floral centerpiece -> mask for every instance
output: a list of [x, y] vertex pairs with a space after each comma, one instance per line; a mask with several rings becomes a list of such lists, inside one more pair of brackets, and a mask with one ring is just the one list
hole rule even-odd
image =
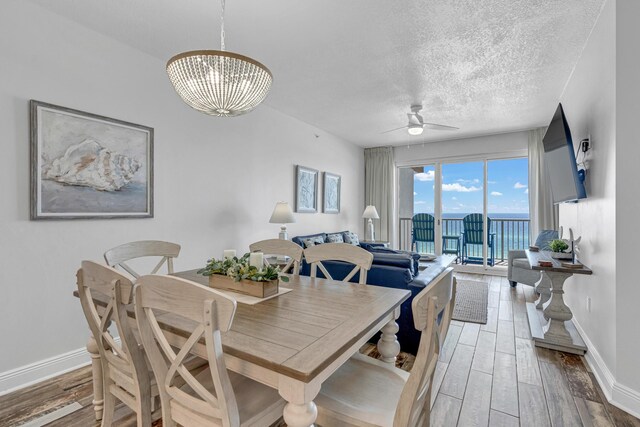
[[243, 293], [259, 297], [267, 297], [278, 293], [278, 281], [289, 282], [289, 277], [280, 274], [282, 270], [277, 266], [265, 265], [260, 267], [250, 264], [249, 259], [251, 254], [247, 253], [240, 257], [232, 257], [221, 260], [213, 258], [208, 260], [206, 266], [198, 271], [198, 275], [209, 276], [209, 285], [212, 287], [230, 290], [236, 292]]

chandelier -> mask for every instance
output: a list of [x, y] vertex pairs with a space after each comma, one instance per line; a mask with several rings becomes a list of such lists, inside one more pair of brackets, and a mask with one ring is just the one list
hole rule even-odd
[[225, 50], [224, 14], [225, 10], [225, 0], [221, 0], [222, 11], [221, 16], [221, 50], [197, 50], [180, 53], [169, 60], [166, 67], [169, 78], [176, 91], [186, 104], [195, 109], [209, 115], [224, 117], [241, 115], [250, 112], [265, 99], [270, 88], [273, 79], [270, 70], [259, 62], [246, 56], [231, 52]]

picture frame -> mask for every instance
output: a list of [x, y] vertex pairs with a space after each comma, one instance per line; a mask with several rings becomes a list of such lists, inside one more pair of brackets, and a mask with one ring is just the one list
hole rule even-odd
[[329, 214], [336, 214], [340, 213], [341, 191], [341, 177], [340, 175], [328, 172], [324, 172], [323, 177], [323, 212]]
[[319, 170], [314, 169], [298, 165], [296, 167], [296, 205], [295, 203], [297, 213], [316, 213], [318, 210], [318, 190]]
[[154, 214], [153, 157], [154, 128], [30, 99], [30, 218], [34, 220], [106, 219], [117, 218], [152, 218]]

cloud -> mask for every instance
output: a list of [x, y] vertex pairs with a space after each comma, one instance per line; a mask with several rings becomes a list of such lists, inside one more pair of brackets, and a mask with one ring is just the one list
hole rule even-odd
[[423, 181], [433, 181], [435, 176], [435, 171], [431, 170], [424, 173], [418, 173], [414, 175], [414, 180]]
[[413, 195], [416, 196], [419, 194], [416, 192], [414, 192]]
[[427, 204], [426, 203], [426, 201], [415, 201], [414, 204], [419, 205]]
[[527, 194], [529, 193], [529, 189], [527, 189], [529, 188], [525, 189], [524, 193]]
[[474, 179], [463, 179], [461, 178], [456, 180], [456, 181], [464, 184], [479, 184], [480, 182], [480, 180], [476, 178]]
[[467, 187], [462, 185], [461, 184], [456, 182], [457, 183], [447, 184], [443, 184], [442, 187], [442, 191], [449, 192], [472, 192], [479, 191], [483, 188], [479, 187], [471, 186]]
[[516, 189], [522, 189], [527, 188], [527, 185], [523, 184], [519, 182], [517, 182], [515, 183], [513, 188]]
[[457, 197], [454, 196], [450, 198], [453, 200], [457, 200]]
[[502, 196], [503, 194], [503, 193], [496, 191], [492, 191], [490, 194], [490, 195], [495, 196]]

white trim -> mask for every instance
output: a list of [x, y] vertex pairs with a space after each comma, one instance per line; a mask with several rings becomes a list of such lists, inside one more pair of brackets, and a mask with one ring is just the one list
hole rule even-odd
[[475, 154], [459, 156], [454, 156], [436, 157], [421, 159], [415, 159], [408, 161], [395, 161], [396, 167], [415, 167], [435, 164], [436, 163], [461, 163], [471, 161], [498, 160], [521, 158], [525, 157], [528, 158], [528, 149], [519, 149], [514, 151], [492, 153], [487, 155]]
[[[45, 359], [4, 372], [0, 372], [0, 396], [5, 395], [18, 390], [77, 369], [86, 366], [91, 363], [91, 358], [85, 347], [78, 349]], [[114, 337], [116, 343], [120, 344], [120, 337]]]
[[595, 376], [607, 399], [611, 404], [640, 419], [640, 393], [632, 389], [617, 382], [614, 376], [584, 330], [574, 317], [573, 322], [577, 330], [584, 341], [588, 350], [584, 357]]

